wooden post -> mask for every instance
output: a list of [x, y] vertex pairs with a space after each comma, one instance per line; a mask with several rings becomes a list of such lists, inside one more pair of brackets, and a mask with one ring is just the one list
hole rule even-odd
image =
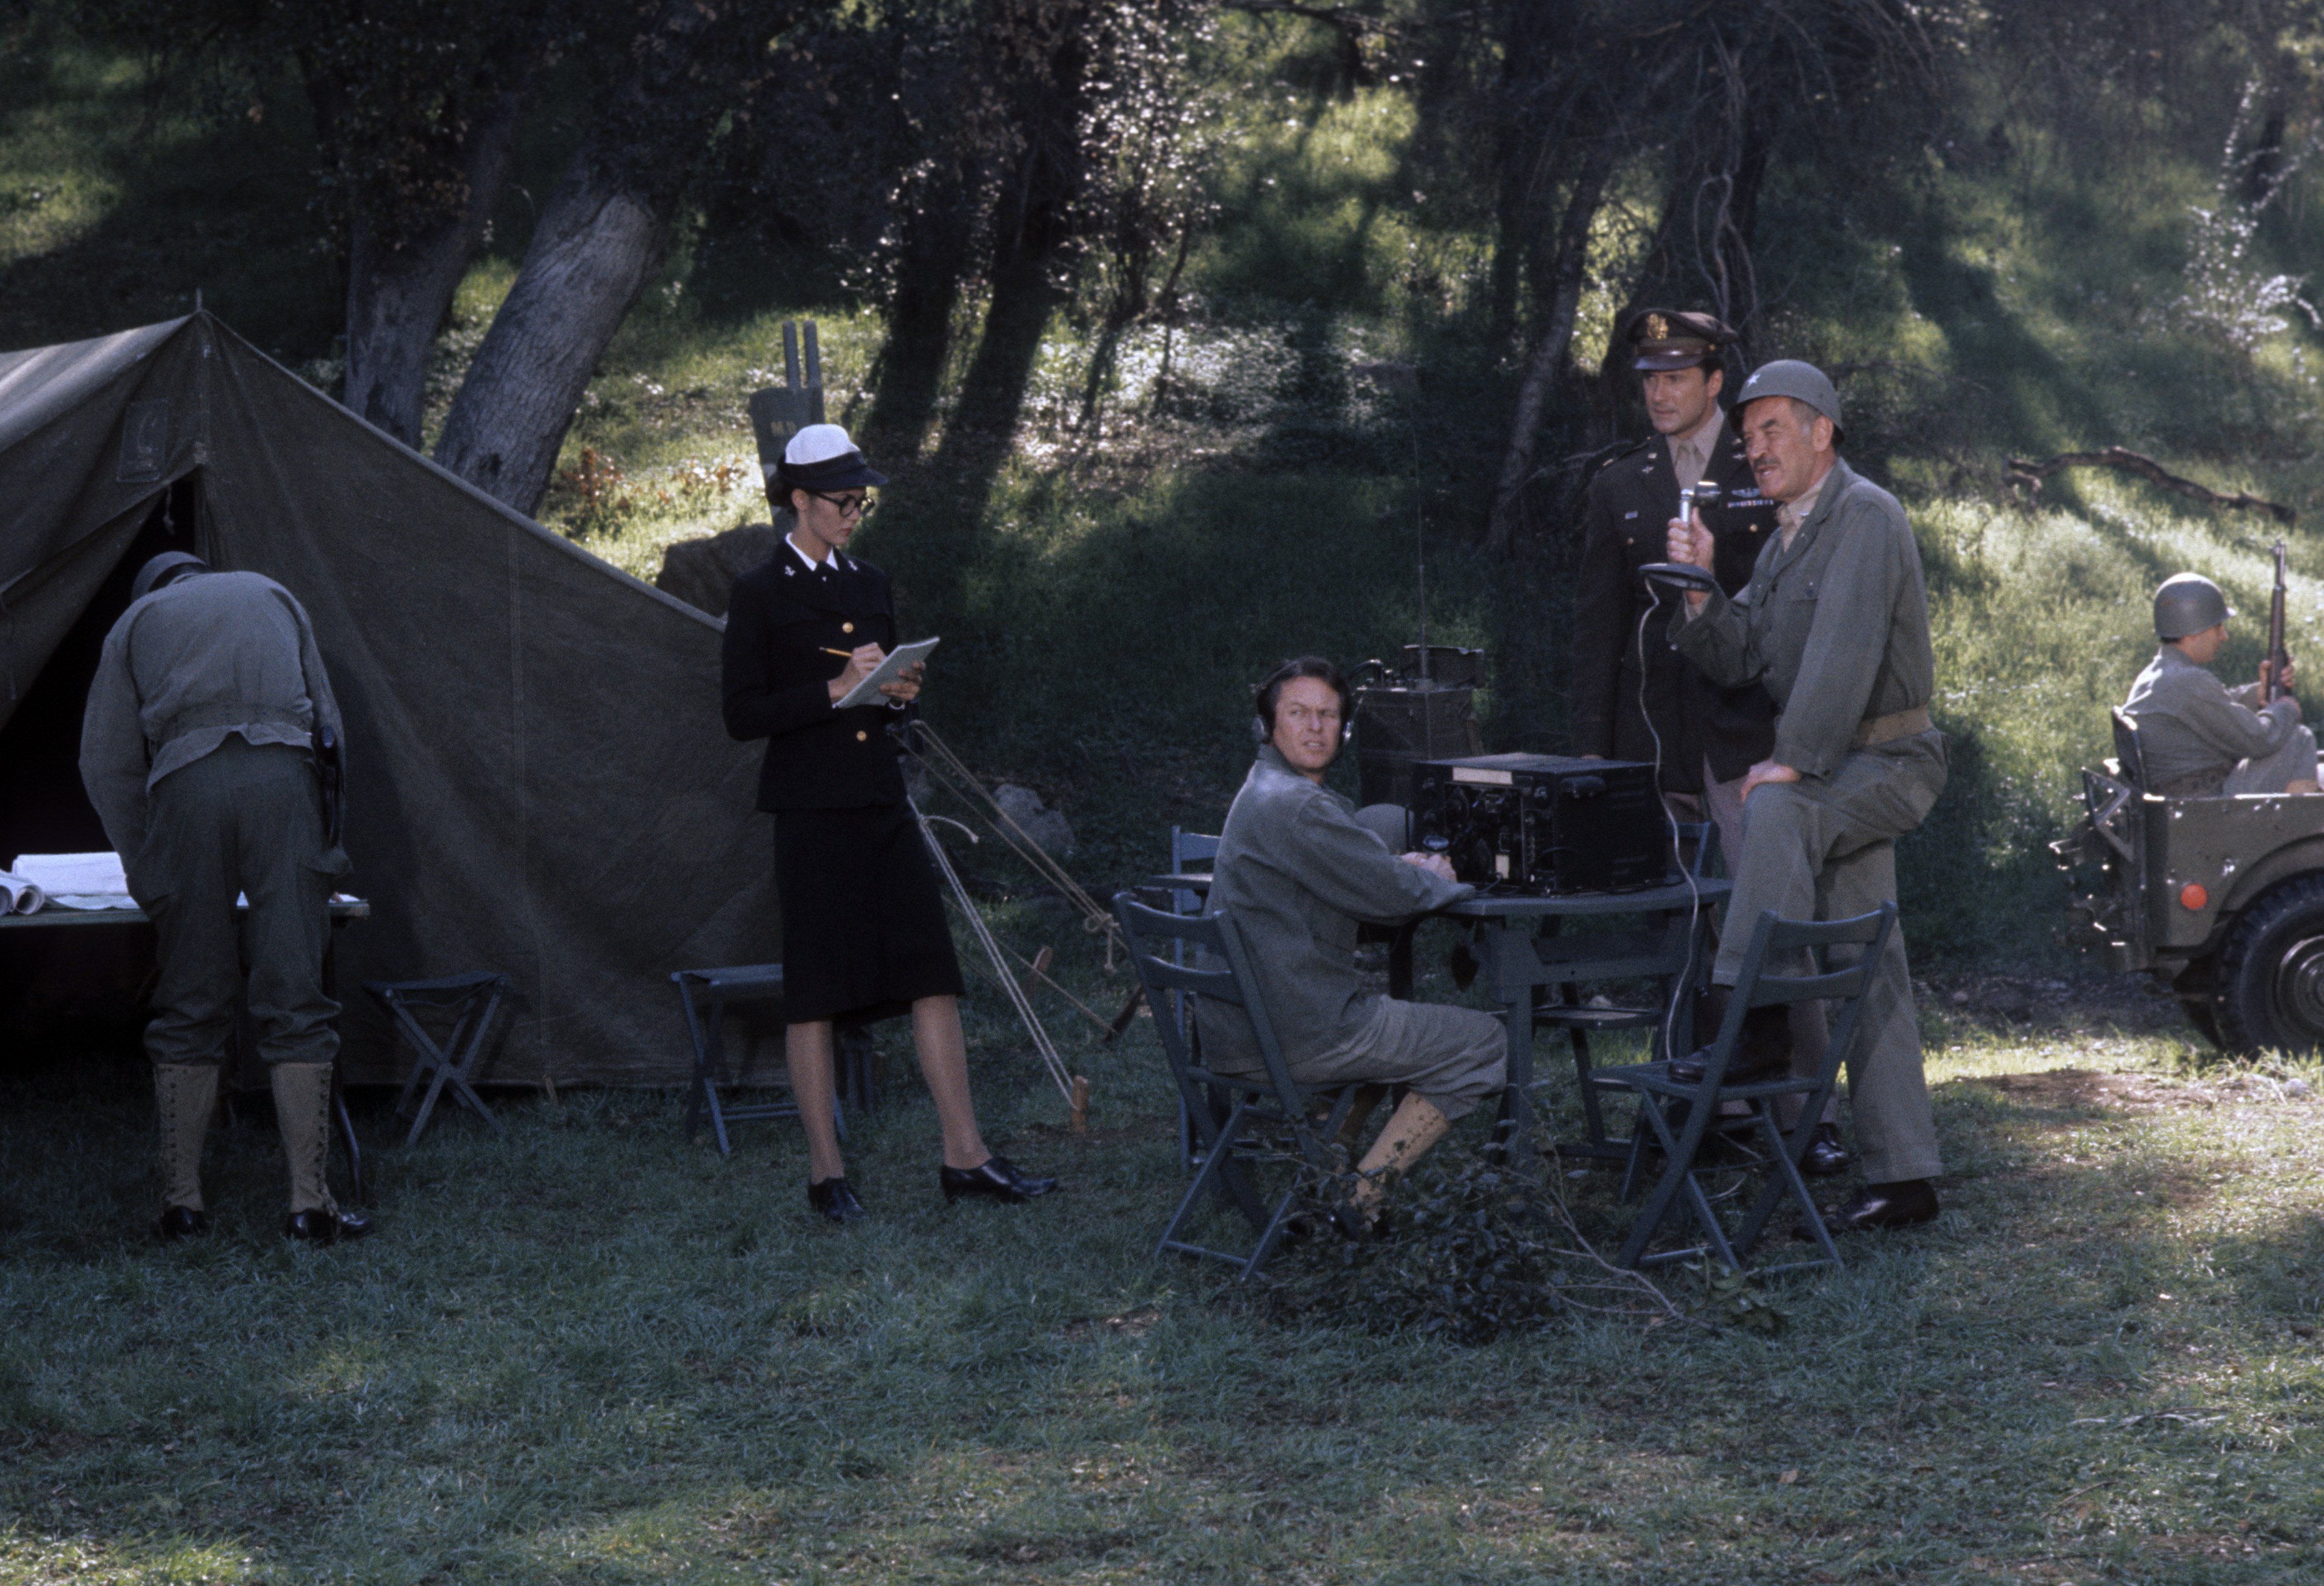
[[1069, 1118], [1069, 1131], [1074, 1135], [1086, 1135], [1088, 1131], [1087, 1115], [1091, 1090], [1090, 1080], [1085, 1076], [1075, 1075], [1073, 1080]]

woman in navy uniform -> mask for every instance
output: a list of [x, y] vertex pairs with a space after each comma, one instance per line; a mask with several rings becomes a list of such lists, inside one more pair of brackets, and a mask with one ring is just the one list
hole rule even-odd
[[810, 1152], [809, 1204], [826, 1218], [844, 1223], [866, 1214], [844, 1174], [833, 1114], [834, 1019], [910, 1008], [917, 1054], [938, 1110], [945, 1150], [939, 1183], [948, 1202], [968, 1194], [1019, 1203], [1056, 1188], [1055, 1179], [1029, 1177], [983, 1146], [971, 1097], [957, 1000], [963, 985], [933, 868], [907, 798], [888, 724], [903, 718], [920, 688], [921, 666], [882, 686], [886, 703], [839, 711], [836, 702], [877, 669], [898, 637], [888, 576], [844, 550], [872, 503], [866, 488], [884, 483], [837, 425], [802, 428], [768, 478], [770, 503], [795, 519], [772, 558], [734, 580], [724, 645], [724, 715], [735, 740], [768, 739], [757, 807], [775, 814], [775, 875], [783, 909], [787, 1064]]

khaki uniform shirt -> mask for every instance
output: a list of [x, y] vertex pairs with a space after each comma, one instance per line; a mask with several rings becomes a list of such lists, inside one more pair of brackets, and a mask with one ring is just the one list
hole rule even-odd
[[1858, 727], [1871, 719], [1929, 705], [1933, 690], [1933, 658], [1919, 551], [1900, 503], [1838, 460], [1819, 486], [1815, 503], [1789, 544], [1777, 536], [1763, 549], [1748, 585], [1733, 601], [1714, 591], [1692, 619], [1683, 604], [1672, 621], [1671, 640], [1683, 655], [1722, 686], [1762, 682], [1780, 709], [1772, 759], [1807, 776], [1828, 777], [1854, 746]]
[[2191, 779], [2209, 778], [2221, 783], [2240, 760], [2263, 758], [2284, 747], [2302, 720], [2298, 700], [2287, 696], [2258, 709], [2258, 684], [2229, 689], [2210, 671], [2165, 643], [2135, 680], [2123, 709], [2135, 720], [2140, 751], [2151, 791], [2166, 792]]
[[[1358, 923], [1398, 924], [1470, 896], [1475, 888], [1444, 880], [1397, 858], [1379, 837], [1357, 823], [1349, 801], [1294, 770], [1271, 744], [1264, 746], [1229, 811], [1213, 865], [1210, 908], [1231, 915], [1245, 942], [1272, 1027], [1289, 1063], [1332, 1055], [1365, 1030], [1370, 1008], [1354, 960]], [[1248, 1023], [1231, 1008], [1207, 1006], [1200, 1028], [1206, 1049], [1230, 1071], [1258, 1069], [1261, 1061]]]
[[238, 734], [253, 745], [282, 744], [309, 749], [318, 716], [344, 742], [344, 730], [307, 614], [292, 595], [270, 578], [249, 572], [214, 572], [184, 576], [133, 604], [107, 634], [88, 698], [79, 763], [85, 788], [115, 851], [133, 866], [146, 834], [148, 793], [167, 775], [211, 753], [228, 737]]
[[1707, 477], [1725, 421], [1725, 413], [1714, 402], [1711, 415], [1696, 430], [1685, 435], [1666, 438], [1672, 453], [1674, 475], [1683, 489]]

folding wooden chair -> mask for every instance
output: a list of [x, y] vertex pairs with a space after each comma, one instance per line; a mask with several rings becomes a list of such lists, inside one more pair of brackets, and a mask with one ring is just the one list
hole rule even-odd
[[[692, 1064], [685, 1135], [691, 1141], [707, 1120], [721, 1156], [731, 1155], [730, 1124], [795, 1118], [800, 1113], [794, 1099], [737, 1104], [725, 1100], [720, 1087], [725, 1081], [724, 1014], [732, 1002], [780, 1000], [784, 987], [783, 965], [774, 964], [680, 970], [669, 975], [678, 995]], [[877, 1102], [872, 1064], [876, 1052], [872, 1037], [859, 1026], [844, 1025], [835, 1030], [835, 1128], [842, 1139], [846, 1139], [846, 1108], [852, 1103], [868, 1113], [876, 1111]]]
[[[448, 1089], [454, 1101], [479, 1116], [500, 1136], [505, 1130], [475, 1091], [470, 1078], [483, 1052], [495, 1016], [509, 990], [511, 977], [499, 972], [484, 971], [435, 980], [401, 982], [368, 982], [364, 988], [381, 1004], [415, 1054], [414, 1065], [397, 1099], [395, 1115], [413, 1117], [405, 1146], [416, 1145], [440, 1096]], [[420, 1009], [448, 1014], [450, 1025], [440, 1043], [416, 1017]], [[412, 1099], [425, 1086], [415, 1113], [411, 1111]]]
[[[1183, 875], [1197, 870], [1209, 871], [1220, 847], [1220, 836], [1193, 832], [1174, 825], [1170, 829], [1170, 875]], [[1182, 1170], [1191, 1175], [1199, 1166], [1199, 1152], [1192, 1117], [1182, 1099], [1178, 1120], [1178, 1134]], [[1173, 998], [1169, 1013], [1191, 1050], [1199, 1051], [1199, 1038], [1193, 1028], [1192, 1007], [1181, 994]], [[1185, 917], [1202, 914], [1205, 900], [1202, 893], [1179, 888], [1172, 892], [1172, 912]], [[1211, 1096], [1214, 1119], [1223, 1119], [1228, 1104], [1223, 1094]], [[1173, 962], [1184, 965], [1184, 944], [1174, 946]]]
[[[1833, 922], [1791, 921], [1764, 910], [1756, 924], [1724, 1019], [1708, 1048], [1705, 1073], [1697, 1084], [1672, 1081], [1667, 1060], [1600, 1071], [1591, 1077], [1596, 1085], [1637, 1093], [1643, 1128], [1635, 1128], [1622, 1194], [1628, 1199], [1645, 1166], [1649, 1131], [1665, 1153], [1665, 1168], [1633, 1225], [1617, 1264], [1632, 1268], [1711, 1252], [1736, 1270], [1758, 1241], [1774, 1213], [1788, 1197], [1801, 1210], [1822, 1253], [1811, 1260], [1779, 1264], [1767, 1271], [1841, 1261], [1799, 1168], [1843, 1065], [1868, 1033], [1861, 1019], [1862, 1001], [1896, 920], [1896, 906], [1886, 902], [1877, 912]], [[1820, 1071], [1812, 1080], [1784, 1075], [1735, 1084], [1724, 1081], [1748, 1009], [1814, 1000], [1841, 1004]], [[1697, 1179], [1698, 1154], [1715, 1130], [1733, 1133], [1740, 1124], [1763, 1139], [1771, 1171], [1750, 1213], [1730, 1241]], [[1703, 1245], [1647, 1254], [1646, 1246], [1682, 1202], [1704, 1236]], [[1815, 956], [1836, 947], [1859, 947], [1859, 956], [1845, 970], [1820, 970]], [[1785, 1097], [1804, 1097], [1788, 1136], [1778, 1125], [1778, 1102]], [[1769, 973], [1767, 964], [1794, 963], [1808, 954], [1806, 974]], [[1748, 1120], [1718, 1116], [1726, 1100], [1746, 1103]], [[1683, 1103], [1683, 1121], [1673, 1120]]]
[[[1291, 1215], [1299, 1187], [1297, 1173], [1270, 1207], [1253, 1183], [1242, 1148], [1255, 1127], [1287, 1134], [1306, 1168], [1328, 1177], [1335, 1166], [1326, 1142], [1336, 1136], [1348, 1116], [1356, 1086], [1304, 1088], [1292, 1079], [1234, 921], [1222, 913], [1191, 917], [1146, 908], [1126, 892], [1115, 895], [1114, 908], [1142, 987], [1201, 1152], [1201, 1165], [1156, 1245], [1156, 1258], [1168, 1250], [1229, 1262], [1247, 1279], [1269, 1256]], [[1265, 1072], [1258, 1075], [1217, 1073], [1201, 1065], [1178, 1021], [1165, 1014], [1167, 993], [1197, 995], [1242, 1010], [1253, 1031]], [[1259, 1237], [1248, 1252], [1210, 1248], [1182, 1237], [1200, 1204], [1212, 1193], [1245, 1219]], [[1331, 1111], [1319, 1126], [1309, 1119], [1310, 1098], [1331, 1097]], [[1232, 1102], [1222, 1120], [1213, 1115], [1205, 1092], [1222, 1093]]]
[[[1593, 1157], [1609, 1162], [1623, 1160], [1630, 1142], [1608, 1139], [1593, 1077], [1591, 1035], [1641, 1029], [1667, 1033], [1671, 1025], [1692, 1031], [1691, 1006], [1682, 1003], [1708, 975], [1709, 934], [1694, 917], [1676, 917], [1660, 927], [1576, 936], [1545, 935], [1536, 941], [1536, 952], [1547, 968], [1565, 963], [1588, 964], [1592, 975], [1608, 979], [1652, 979], [1656, 988], [1653, 1002], [1592, 1007], [1581, 1000], [1582, 980], [1570, 976], [1554, 987], [1560, 1001], [1536, 1000], [1532, 1015], [1535, 1030], [1563, 1030], [1568, 1034], [1588, 1138], [1579, 1148], [1561, 1148], [1566, 1154]], [[1718, 856], [1719, 832], [1714, 823], [1679, 824], [1679, 845], [1689, 873], [1700, 881], [1712, 875]], [[1663, 1056], [1672, 1056], [1671, 1044], [1664, 1039]], [[1545, 1076], [1535, 1081], [1537, 1087], [1553, 1082]], [[1553, 988], [1543, 987], [1536, 999], [1548, 995]], [[1545, 927], [1562, 924], [1553, 916]]]

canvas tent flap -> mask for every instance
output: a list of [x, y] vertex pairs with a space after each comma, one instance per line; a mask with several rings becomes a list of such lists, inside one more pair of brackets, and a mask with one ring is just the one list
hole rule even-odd
[[202, 342], [177, 335], [189, 322], [181, 321], [64, 346], [0, 355], [0, 475], [9, 509], [0, 540], [0, 728], [5, 726], [23, 690], [132, 538], [145, 508], [171, 481], [198, 465], [202, 437]]
[[[766, 817], [752, 813], [757, 750], [728, 740], [718, 710], [720, 626], [495, 503], [313, 391], [205, 314], [115, 341], [143, 373], [100, 377], [88, 359], [67, 361], [78, 401], [29, 429], [81, 470], [75, 486], [42, 499], [43, 519], [8, 528], [7, 568], [22, 540], [53, 531], [48, 520], [124, 486], [109, 482], [138, 444], [139, 404], [165, 400], [179, 420], [158, 445], [161, 469], [199, 466], [205, 546], [215, 565], [266, 573], [307, 605], [346, 721], [349, 885], [373, 901], [374, 917], [344, 931], [338, 965], [349, 1077], [388, 1077], [405, 1064], [360, 984], [493, 968], [513, 976], [515, 1019], [484, 1080], [676, 1082], [686, 1070], [670, 973], [677, 968], [773, 961], [780, 953]], [[19, 447], [0, 448], [0, 500], [22, 484]], [[6, 393], [23, 355], [0, 360], [0, 435], [12, 434]]]

